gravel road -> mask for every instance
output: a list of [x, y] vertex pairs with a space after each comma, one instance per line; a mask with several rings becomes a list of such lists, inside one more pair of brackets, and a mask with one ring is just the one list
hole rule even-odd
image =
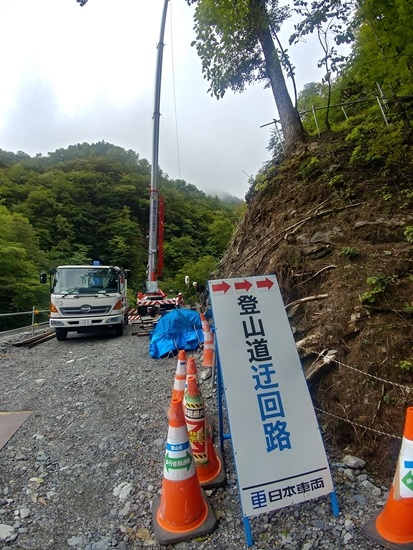
[[[53, 339], [32, 349], [18, 348], [11, 344], [29, 335], [11, 336], [0, 338], [0, 412], [32, 411], [31, 416], [0, 451], [0, 549], [64, 550], [69, 548], [87, 550], [154, 548], [207, 549], [237, 550], [247, 548], [230, 441], [225, 442], [224, 457], [228, 482], [226, 486], [206, 492], [219, 524], [213, 533], [203, 538], [166, 546], [156, 542], [152, 521], [151, 503], [160, 492], [168, 424], [165, 412], [170, 400], [177, 363], [177, 358], [151, 359], [148, 352], [149, 337], [133, 335], [134, 327], [128, 326], [123, 337], [70, 334], [65, 343]], [[333, 516], [328, 497], [249, 519], [256, 549], [329, 549], [367, 550], [382, 548], [367, 540], [361, 530], [363, 525], [378, 512], [386, 501], [389, 486], [370, 477], [363, 465], [351, 468], [341, 456], [334, 456], [327, 449], [340, 509], [339, 517]], [[211, 370], [201, 367], [201, 352], [196, 350], [195, 355], [207, 413], [217, 425], [216, 389], [212, 383]]]

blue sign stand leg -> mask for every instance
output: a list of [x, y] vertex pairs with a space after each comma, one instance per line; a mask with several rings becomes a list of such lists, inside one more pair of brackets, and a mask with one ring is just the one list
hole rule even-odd
[[340, 512], [340, 508], [338, 502], [337, 495], [335, 491], [334, 491], [330, 493], [330, 498], [332, 509], [333, 515], [337, 517], [338, 516]]
[[217, 342], [215, 341], [216, 350], [215, 348], [216, 363], [217, 387], [218, 411], [219, 433], [220, 447], [221, 452], [223, 452], [223, 443], [224, 439], [223, 426], [223, 384], [219, 354]]
[[218, 346], [216, 341], [215, 343], [216, 347], [215, 351], [216, 359], [217, 388], [218, 410], [219, 435], [220, 443], [220, 449], [223, 453], [223, 444], [225, 439], [231, 439], [231, 433], [225, 434], [224, 435], [223, 417], [223, 403], [224, 395], [223, 386], [223, 382]]
[[251, 532], [249, 518], [245, 516], [244, 515], [243, 521], [244, 525], [244, 529], [246, 540], [247, 546], [250, 547], [254, 545], [254, 544]]

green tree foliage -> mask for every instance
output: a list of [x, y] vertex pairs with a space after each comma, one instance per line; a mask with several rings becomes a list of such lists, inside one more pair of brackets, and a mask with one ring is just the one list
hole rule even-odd
[[296, 43], [308, 34], [316, 33], [323, 54], [318, 63], [318, 67], [323, 67], [325, 71], [322, 82], [327, 85], [327, 90], [325, 116], [325, 125], [330, 131], [329, 112], [331, 98], [333, 75], [337, 73], [347, 57], [338, 53], [336, 46], [351, 42], [353, 38], [350, 24], [350, 17], [353, 4], [352, 0], [294, 0], [295, 11], [301, 16], [301, 20], [295, 25], [295, 31], [290, 38], [290, 43]]
[[306, 124], [306, 128], [311, 125], [313, 117], [312, 108], [323, 108], [326, 104], [328, 92], [326, 84], [315, 82], [311, 82], [306, 84], [305, 84], [299, 96], [298, 104], [299, 110], [303, 120]]
[[411, 141], [412, 137], [412, 130], [408, 112], [409, 105], [403, 101], [402, 96], [410, 96], [413, 91], [413, 4], [408, 0], [395, 0], [391, 2], [384, 0], [358, 0], [357, 5], [357, 11], [354, 24], [356, 37], [353, 59], [348, 72], [348, 79], [361, 85], [367, 93], [384, 96], [385, 100], [383, 104], [386, 109], [390, 107], [394, 109], [403, 123], [405, 136]]
[[236, 227], [236, 224], [232, 221], [223, 213], [218, 213], [216, 218], [211, 224], [209, 228], [210, 249], [214, 253], [215, 257], [221, 257], [224, 253], [225, 249], [233, 234]]
[[351, 68], [357, 73], [357, 78], [365, 83], [373, 83], [378, 82], [383, 89], [402, 95], [411, 94], [413, 89], [413, 3], [409, 0], [365, 0], [357, 2], [357, 12], [355, 20], [356, 34], [357, 39], [354, 50], [354, 57]]
[[[183, 292], [186, 302], [190, 301], [194, 302], [198, 299], [195, 288], [193, 287], [192, 283], [196, 281], [201, 285], [205, 285], [217, 267], [218, 262], [217, 259], [210, 255], [204, 255], [194, 262], [186, 262], [170, 282], [170, 286], [176, 290]], [[185, 277], [189, 277], [189, 285], [185, 286]]]
[[[298, 108], [307, 132], [311, 135], [318, 133], [318, 131], [331, 130], [331, 124], [340, 123], [343, 119], [343, 112], [341, 108], [331, 109], [331, 104], [336, 104], [340, 102], [340, 92], [336, 85], [329, 88], [328, 84], [320, 82], [310, 82], [305, 85], [299, 94], [298, 103]], [[326, 113], [328, 109], [328, 118], [326, 121]], [[315, 118], [317, 118], [317, 125]]]
[[[119, 265], [131, 270], [130, 287], [140, 291], [145, 281], [148, 256], [149, 193], [151, 169], [150, 163], [135, 153], [104, 142], [93, 144], [84, 143], [57, 150], [46, 157], [31, 158], [23, 153], [13, 154], [0, 151], [0, 203], [4, 220], [10, 230], [4, 232], [2, 246], [7, 242], [14, 243], [4, 250], [9, 262], [9, 269], [21, 274], [28, 271], [27, 287], [23, 275], [19, 277], [19, 292], [13, 293], [13, 299], [8, 300], [10, 288], [17, 288], [15, 278], [11, 279], [0, 298], [0, 312], [28, 302], [31, 309], [39, 272], [51, 269], [60, 264], [89, 264], [96, 258], [103, 263]], [[178, 271], [206, 256], [212, 256], [218, 262], [240, 216], [240, 199], [224, 202], [216, 197], [209, 196], [182, 180], [171, 181], [162, 173], [159, 188], [165, 199], [165, 277], [172, 285]], [[10, 233], [13, 219], [15, 229], [25, 227], [26, 232], [21, 239]]]
[[[0, 282], [0, 301], [2, 313], [29, 311], [35, 306], [48, 306], [48, 297], [39, 283], [39, 275], [40, 267], [45, 263], [45, 256], [40, 250], [35, 232], [28, 221], [22, 215], [15, 213], [10, 213], [5, 206], [0, 205], [0, 255], [1, 259]], [[16, 318], [0, 318], [0, 327], [4, 329], [15, 324]]]
[[196, 3], [195, 16], [195, 26], [196, 38], [193, 43], [202, 62], [202, 70], [210, 85], [209, 91], [218, 98], [222, 98], [227, 90], [242, 92], [248, 84], [261, 80], [271, 86], [279, 115], [287, 150], [293, 148], [305, 135], [296, 109], [293, 105], [287, 89], [282, 69], [282, 63], [274, 42], [279, 42], [277, 34], [283, 21], [288, 15], [288, 9], [279, 7], [278, 0], [222, 0], [218, 3], [214, 0], [187, 0], [188, 5]]

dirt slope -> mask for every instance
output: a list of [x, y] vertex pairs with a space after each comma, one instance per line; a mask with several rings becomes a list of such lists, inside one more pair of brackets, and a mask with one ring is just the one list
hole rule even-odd
[[406, 408], [413, 405], [413, 352], [413, 247], [405, 235], [406, 227], [413, 226], [413, 165], [395, 166], [390, 169], [356, 168], [349, 163], [351, 149], [341, 136], [325, 136], [309, 143], [288, 160], [269, 167], [266, 188], [249, 197], [248, 209], [219, 267], [218, 277], [236, 277], [276, 273], [316, 407], [320, 409], [319, 420], [329, 442], [365, 459], [374, 473], [387, 477], [392, 476], [400, 447]]

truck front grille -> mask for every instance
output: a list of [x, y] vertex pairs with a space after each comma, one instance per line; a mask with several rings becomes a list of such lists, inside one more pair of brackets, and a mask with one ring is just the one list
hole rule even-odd
[[90, 306], [90, 308], [87, 312], [84, 307], [80, 306], [72, 307], [64, 307], [60, 308], [60, 311], [63, 316], [82, 316], [99, 315], [108, 314], [111, 309], [111, 305], [101, 305], [97, 306]]

